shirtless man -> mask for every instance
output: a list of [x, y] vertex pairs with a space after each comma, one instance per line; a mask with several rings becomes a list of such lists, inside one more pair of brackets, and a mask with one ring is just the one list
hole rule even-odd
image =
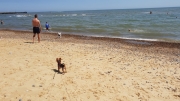
[[34, 38], [36, 35], [37, 33], [38, 37], [38, 42], [40, 42], [40, 35], [39, 35], [41, 31], [41, 26], [40, 22], [37, 18], [37, 14], [35, 14], [34, 17], [33, 21], [32, 19], [33, 32], [34, 33], [33, 38], [33, 44], [34, 42]]

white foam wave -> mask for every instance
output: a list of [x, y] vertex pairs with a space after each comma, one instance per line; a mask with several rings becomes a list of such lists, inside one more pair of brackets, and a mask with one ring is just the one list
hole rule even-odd
[[16, 15], [16, 17], [28, 17], [25, 15]]
[[138, 40], [151, 41], [161, 41], [157, 39], [151, 39], [139, 38], [132, 38], [122, 37], [120, 38], [124, 39], [137, 40]]
[[82, 14], [82, 16], [86, 16], [86, 14]]
[[72, 14], [72, 16], [77, 16], [77, 14]]
[[131, 33], [132, 32], [137, 33], [141, 33], [146, 32], [144, 30], [136, 29], [129, 29]]
[[141, 13], [147, 14], [151, 13], [149, 12], [143, 12]]
[[126, 39], [130, 40], [134, 40], [147, 41], [162, 41], [157, 39], [153, 39], [139, 38], [132, 38], [124, 37], [120, 37], [108, 36], [94, 35], [85, 35], [87, 36], [100, 37], [104, 37], [115, 38]]

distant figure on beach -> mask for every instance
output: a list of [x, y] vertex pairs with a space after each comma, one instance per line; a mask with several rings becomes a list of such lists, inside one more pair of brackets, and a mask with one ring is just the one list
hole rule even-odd
[[34, 42], [34, 38], [36, 35], [37, 33], [38, 37], [38, 42], [40, 42], [40, 34], [42, 27], [41, 29], [41, 24], [39, 19], [38, 21], [38, 17], [36, 13], [34, 16], [34, 19], [32, 20], [33, 32], [34, 33], [33, 38], [33, 44]]
[[50, 27], [48, 23], [46, 22], [45, 26], [47, 31], [49, 31], [49, 27]]
[[150, 14], [152, 14], [152, 11], [150, 11]]
[[3, 20], [1, 20], [1, 25], [3, 25]]

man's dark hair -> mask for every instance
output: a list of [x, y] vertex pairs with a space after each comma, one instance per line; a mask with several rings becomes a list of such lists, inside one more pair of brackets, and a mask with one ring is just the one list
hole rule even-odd
[[34, 17], [37, 18], [37, 14], [35, 14]]

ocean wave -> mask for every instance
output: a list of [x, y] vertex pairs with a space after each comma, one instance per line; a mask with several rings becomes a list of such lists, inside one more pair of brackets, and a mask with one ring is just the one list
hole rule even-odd
[[77, 16], [77, 14], [72, 14], [72, 16]]
[[86, 14], [82, 14], [82, 16], [86, 16]]
[[27, 17], [27, 15], [14, 15], [17, 17]]
[[27, 15], [14, 15], [17, 17], [27, 17]]
[[151, 13], [149, 12], [143, 12], [141, 13], [147, 14]]
[[125, 39], [136, 40], [149, 41], [161, 41], [157, 39], [152, 39], [140, 38], [132, 38], [122, 37], [120, 38]]
[[130, 32], [138, 33], [142, 33], [147, 32], [145, 30], [137, 29], [129, 29]]
[[156, 39], [152, 39], [148, 38], [150, 39], [146, 38], [135, 38], [123, 37], [113, 36], [109, 35], [111, 36], [98, 35], [85, 35], [87, 36], [100, 37], [114, 38], [118, 38], [123, 39], [133, 40], [146, 41], [162, 41], [164, 40]]

